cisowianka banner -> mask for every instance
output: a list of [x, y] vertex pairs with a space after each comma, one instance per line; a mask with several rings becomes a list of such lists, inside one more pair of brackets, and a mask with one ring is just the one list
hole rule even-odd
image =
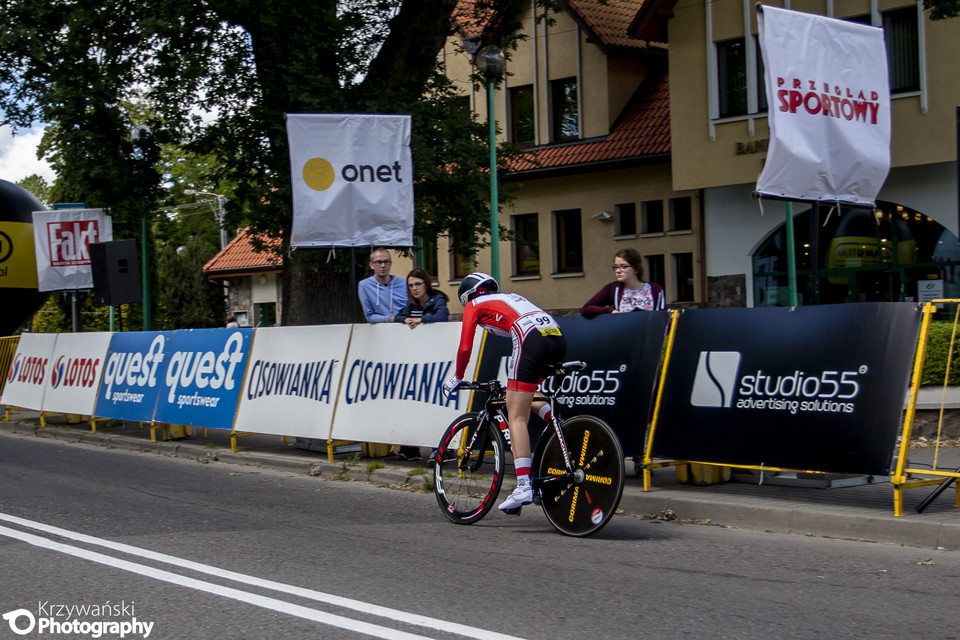
[[[358, 324], [353, 327], [353, 335], [343, 373], [331, 437], [335, 439], [435, 447], [446, 425], [466, 410], [467, 395], [461, 392], [445, 398], [442, 388], [443, 382], [454, 374], [461, 323], [425, 323], [413, 330], [401, 323]], [[466, 377], [471, 377], [476, 360], [480, 341], [476, 339]]]
[[665, 382], [662, 409], [652, 449], [653, 456], [683, 460], [776, 467], [849, 474], [888, 475], [909, 381], [922, 313], [915, 303], [858, 303], [806, 307], [697, 310], [681, 314]]
[[[588, 364], [585, 369], [566, 378], [560, 387], [561, 395], [557, 400], [564, 418], [584, 414], [593, 415], [605, 421], [616, 433], [627, 456], [642, 455], [647, 425], [651, 412], [664, 338], [669, 318], [667, 311], [603, 314], [591, 319], [579, 317], [559, 317], [557, 321], [567, 342], [566, 361], [581, 360]], [[484, 343], [477, 380], [487, 380], [497, 377], [506, 383], [506, 362], [511, 350], [511, 339], [488, 336]], [[535, 415], [530, 423], [532, 441], [537, 439], [544, 425]], [[542, 382], [541, 389], [551, 393], [556, 390], [554, 378]], [[478, 395], [471, 407], [474, 411], [482, 408], [483, 398]]]
[[239, 431], [313, 438], [326, 438], [331, 429], [343, 363], [350, 343], [351, 325], [327, 325], [302, 327], [274, 327], [257, 329], [256, 335], [234, 428]]

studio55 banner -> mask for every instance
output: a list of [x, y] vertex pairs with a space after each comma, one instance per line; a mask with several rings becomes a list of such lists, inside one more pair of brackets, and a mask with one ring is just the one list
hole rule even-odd
[[61, 209], [63, 210], [33, 212], [33, 226], [39, 291], [93, 289], [93, 278], [89, 247], [91, 243], [112, 241], [112, 219], [100, 209]]
[[664, 384], [664, 393], [652, 452], [655, 457], [851, 474], [888, 475], [910, 378], [922, 313], [914, 303], [855, 303], [793, 308], [695, 309], [682, 312]]
[[413, 211], [412, 158], [410, 149], [411, 119], [409, 115], [357, 114], [287, 114], [286, 121], [290, 149], [293, 208], [291, 244], [294, 249], [304, 247], [336, 247], [411, 246], [413, 242]]
[[794, 200], [860, 203], [873, 203], [889, 172], [891, 119], [887, 59], [883, 31], [872, 26], [764, 5], [758, 13], [759, 37], [765, 68], [765, 80], [768, 97], [770, 137], [766, 160], [756, 188], [759, 194]]
[[[666, 311], [598, 315], [594, 318], [564, 317], [556, 318], [568, 345], [564, 361], [581, 360], [588, 364], [585, 369], [565, 378], [558, 389], [555, 379], [550, 378], [541, 383], [541, 389], [551, 393], [561, 391], [557, 400], [563, 418], [584, 414], [596, 416], [614, 428], [626, 456], [641, 455], [653, 399], [669, 315]], [[506, 361], [511, 351], [511, 339], [488, 336], [485, 342], [478, 371], [478, 379], [484, 381], [497, 377], [506, 383]], [[531, 436], [536, 438], [544, 425], [535, 415], [531, 418]], [[484, 398], [478, 397], [471, 406], [471, 410], [480, 410]]]

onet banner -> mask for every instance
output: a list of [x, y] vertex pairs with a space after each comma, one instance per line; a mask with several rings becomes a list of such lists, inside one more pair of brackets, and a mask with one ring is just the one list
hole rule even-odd
[[652, 449], [653, 457], [849, 474], [888, 475], [908, 386], [921, 318], [920, 308], [914, 303], [859, 303], [792, 308], [690, 310], [681, 314], [666, 376], [659, 418]]

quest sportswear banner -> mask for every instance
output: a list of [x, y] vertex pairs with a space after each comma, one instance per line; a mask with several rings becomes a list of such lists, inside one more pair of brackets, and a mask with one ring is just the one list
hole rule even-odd
[[91, 243], [112, 241], [112, 219], [100, 209], [61, 209], [63, 210], [33, 212], [33, 226], [39, 291], [93, 289], [93, 278], [89, 247]]
[[413, 213], [412, 158], [410, 149], [411, 119], [409, 115], [355, 114], [287, 114], [286, 119], [290, 149], [293, 208], [291, 243], [293, 248], [408, 246], [413, 245]]
[[772, 7], [764, 6], [759, 14], [759, 38], [764, 62], [769, 112], [770, 137], [766, 160], [756, 187], [758, 194], [793, 200], [873, 204], [889, 172], [891, 117], [886, 51], [882, 29], [856, 23]]

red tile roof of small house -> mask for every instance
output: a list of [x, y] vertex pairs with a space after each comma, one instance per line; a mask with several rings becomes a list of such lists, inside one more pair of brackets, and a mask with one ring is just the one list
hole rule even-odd
[[281, 241], [262, 235], [254, 234], [245, 228], [240, 231], [221, 251], [204, 265], [203, 271], [206, 276], [212, 278], [221, 278], [254, 273], [278, 273], [282, 271], [282, 259], [272, 250], [256, 251], [252, 241], [259, 239], [263, 241], [265, 247], [272, 249], [279, 249]]

